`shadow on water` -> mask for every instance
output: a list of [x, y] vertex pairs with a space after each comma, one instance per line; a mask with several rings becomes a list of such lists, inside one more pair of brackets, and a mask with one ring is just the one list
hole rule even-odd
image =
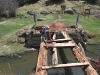
[[[65, 75], [65, 70], [62, 68], [51, 68], [53, 69], [49, 69], [47, 70], [48, 74], [49, 75]], [[52, 56], [53, 53], [52, 49], [54, 48], [50, 48], [48, 51], [48, 65], [52, 65]], [[58, 63], [62, 64], [62, 61], [58, 52], [57, 53], [59, 62], [58, 60]]]
[[[65, 56], [61, 58], [66, 58], [62, 60], [65, 60], [66, 63], [77, 63], [78, 62], [74, 56], [70, 48], [63, 48], [61, 49], [59, 49], [60, 54], [61, 53], [63, 49], [63, 54], [62, 52], [63, 55], [60, 56]], [[69, 71], [66, 72], [71, 72], [65, 75], [86, 75], [81, 66], [79, 67], [71, 67], [70, 66]]]
[[[60, 54], [63, 64], [69, 63], [68, 62], [68, 61], [63, 50], [63, 48], [58, 48], [58, 50]], [[73, 75], [71, 69], [72, 68], [67, 67], [69, 68], [64, 68], [65, 70], [65, 75]]]

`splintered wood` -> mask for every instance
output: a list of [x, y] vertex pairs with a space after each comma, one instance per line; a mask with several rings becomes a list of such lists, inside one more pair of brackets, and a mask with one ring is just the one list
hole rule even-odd
[[[37, 64], [36, 68], [36, 72], [35, 75], [47, 75], [47, 71], [46, 70], [50, 68], [62, 68], [69, 67], [78, 66], [82, 66], [83, 70], [84, 68], [87, 75], [99, 75], [95, 69], [91, 66], [90, 62], [86, 56], [84, 52], [84, 50], [80, 43], [79, 44], [78, 46], [74, 41], [74, 40], [71, 39], [67, 32], [63, 31], [60, 33], [62, 33], [65, 38], [66, 39], [56, 39], [56, 34], [54, 34], [53, 39], [53, 41], [51, 42], [47, 41], [46, 44], [43, 42], [41, 43], [39, 52]], [[60, 47], [67, 47], [65, 48], [70, 47], [72, 49], [73, 53], [79, 62], [77, 63], [72, 63], [62, 64], [58, 64], [57, 49], [58, 48]], [[50, 65], [47, 65], [47, 51], [49, 51], [45, 49], [50, 47], [54, 48], [53, 49], [52, 60], [52, 65], [48, 66]], [[58, 42], [60, 43], [57, 43]]]
[[47, 51], [45, 47], [43, 47], [44, 43], [41, 43], [39, 52], [37, 64], [36, 68], [36, 72], [35, 75], [47, 75], [47, 71], [42, 69], [43, 64], [44, 65], [47, 65]]
[[[91, 66], [90, 62], [86, 56], [85, 57], [85, 53], [83, 53], [83, 51], [81, 47], [80, 47], [76, 44], [75, 48], [74, 46], [72, 50], [74, 54], [78, 61], [82, 63], [82, 62], [86, 62], [90, 65], [87, 67], [85, 67], [85, 71], [87, 75], [99, 75], [95, 69]], [[62, 32], [63, 35], [66, 39], [70, 37], [69, 36], [65, 34], [68, 34], [66, 32]], [[75, 43], [74, 40], [73, 41], [72, 39], [73, 43]]]
[[[52, 61], [52, 65], [54, 65], [58, 64], [58, 60], [57, 53], [57, 48], [53, 48]], [[53, 36], [53, 40], [57, 39], [56, 38], [56, 32]], [[54, 45], [56, 42], [53, 42]]]

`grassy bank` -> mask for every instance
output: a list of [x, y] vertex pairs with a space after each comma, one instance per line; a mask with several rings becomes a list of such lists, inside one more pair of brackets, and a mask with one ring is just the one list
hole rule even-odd
[[[99, 40], [100, 34], [99, 30], [100, 32], [100, 20], [99, 20], [96, 18], [92, 16], [91, 15], [88, 19], [88, 17], [83, 17], [85, 16], [80, 15], [80, 17], [78, 25], [80, 26], [80, 24], [83, 28], [85, 30], [90, 34], [94, 35], [95, 37], [91, 39], [88, 39], [88, 43], [91, 44], [96, 44], [100, 43], [100, 38]], [[73, 15], [72, 16], [70, 15], [64, 15], [64, 19], [65, 18], [67, 19], [64, 21], [66, 25], [73, 24], [77, 23], [75, 22], [76, 20], [76, 16], [77, 14]]]
[[[10, 55], [8, 54], [14, 55], [22, 53], [25, 51], [27, 51], [27, 48], [24, 47], [24, 44], [14, 43], [13, 43], [9, 41], [16, 40], [17, 36], [16, 37], [16, 32], [17, 32], [25, 27], [32, 26], [36, 23], [33, 22], [33, 18], [32, 17], [28, 18], [23, 17], [21, 18], [14, 18], [1, 22], [0, 23], [0, 55]], [[43, 7], [37, 4], [32, 4], [34, 5], [29, 5], [21, 7], [18, 9], [17, 14], [23, 14], [25, 16], [30, 16], [28, 15], [27, 15], [27, 11], [30, 10], [35, 10], [35, 12], [36, 12], [38, 16], [36, 17], [41, 18], [46, 18], [46, 20], [44, 21], [39, 21], [37, 22], [37, 26], [40, 25], [46, 24], [50, 24], [56, 20], [58, 19], [58, 15], [56, 14], [50, 14], [46, 16], [41, 15], [40, 12], [40, 11], [45, 10], [56, 10], [54, 9], [60, 10], [60, 5], [55, 5], [55, 4], [51, 6]], [[89, 19], [84, 17], [85, 16], [80, 15], [80, 20], [78, 24], [82, 26], [83, 28], [84, 29], [93, 35], [97, 36], [96, 37], [92, 39], [90, 39], [89, 38], [88, 43], [93, 44], [98, 44], [96, 43], [100, 42], [99, 36], [98, 36], [100, 33], [99, 34], [100, 26], [99, 28], [100, 20], [98, 20], [95, 18], [91, 16], [90, 15]], [[62, 21], [67, 25], [72, 25], [76, 23], [75, 20], [76, 22], [76, 14], [72, 15], [64, 14], [66, 15], [63, 15], [64, 20]], [[75, 6], [75, 5], [71, 3], [71, 4], [67, 4], [68, 2], [65, 3], [70, 6], [71, 5], [71, 6]]]

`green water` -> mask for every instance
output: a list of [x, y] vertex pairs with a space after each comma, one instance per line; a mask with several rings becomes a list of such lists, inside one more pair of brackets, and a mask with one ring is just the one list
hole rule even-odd
[[31, 52], [24, 54], [26, 55], [22, 55], [17, 58], [10, 58], [4, 57], [0, 57], [0, 75], [27, 75], [34, 71], [35, 65], [36, 67], [37, 59], [38, 51], [33, 51], [35, 52]]
[[[37, 62], [38, 51], [33, 51], [35, 52], [30, 52], [23, 54], [25, 55], [21, 55], [18, 57], [14, 58], [0, 57], [0, 75], [27, 75], [34, 71], [35, 71], [35, 67]], [[84, 52], [87, 54], [85, 55], [94, 59], [98, 59], [100, 56], [100, 50], [98, 49], [99, 47], [99, 45], [87, 45], [87, 50], [89, 50]], [[77, 62], [77, 61], [74, 56], [71, 50], [72, 49], [64, 49], [65, 56], [66, 56], [68, 61], [74, 63], [72, 62]], [[72, 72], [74, 72], [73, 75], [85, 75], [82, 70], [81, 67], [75, 68], [77, 67], [75, 67], [71, 68]], [[49, 75], [53, 74], [51, 75], [56, 75], [51, 73], [55, 72], [54, 73], [58, 72], [58, 70], [61, 72], [59, 73], [64, 73], [64, 70], [63, 69], [56, 69], [54, 70], [52, 69], [47, 71], [52, 74]], [[49, 54], [48, 57], [48, 64], [51, 64], [51, 58]], [[58, 56], [59, 60], [58, 58], [60, 64], [62, 64], [61, 58], [58, 52]]]
[[88, 51], [85, 51], [87, 57], [90, 57], [96, 60], [98, 60], [100, 57], [100, 48], [99, 50], [100, 45], [87, 45], [87, 47], [86, 47]]

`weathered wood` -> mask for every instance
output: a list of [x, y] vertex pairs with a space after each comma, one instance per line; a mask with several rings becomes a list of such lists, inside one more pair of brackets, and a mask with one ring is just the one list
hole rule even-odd
[[[83, 62], [88, 62], [89, 64], [89, 66], [85, 68], [85, 71], [87, 75], [99, 75], [96, 70], [92, 67], [88, 59], [85, 54], [86, 53], [82, 53], [84, 52], [80, 49], [83, 49], [81, 48], [76, 45], [76, 47], [73, 47], [72, 51], [73, 51], [78, 61], [82, 63]], [[66, 32], [62, 32], [62, 33], [65, 38], [69, 38], [68, 34]], [[74, 44], [76, 43], [72, 40], [72, 41]]]
[[42, 66], [42, 69], [46, 69], [55, 68], [60, 68], [69, 67], [82, 66], [88, 66], [90, 64], [87, 62], [83, 62], [85, 63], [71, 63], [65, 64], [61, 64], [50, 66]]
[[59, 41], [70, 41], [72, 39], [69, 38], [67, 39], [59, 39], [53, 40], [54, 42]]
[[86, 57], [91, 61], [97, 63], [98, 63], [98, 60], [93, 59], [89, 57]]
[[[88, 65], [88, 66], [84, 68], [84, 67], [81, 67], [85, 69], [86, 74], [89, 75], [99, 75], [96, 70], [92, 67], [88, 59], [85, 55], [84, 50], [80, 44], [79, 43], [79, 47], [73, 40], [71, 40], [63, 43], [56, 43], [54, 40], [54, 42], [47, 44], [49, 43], [44, 44], [46, 43], [41, 43], [39, 53], [37, 66], [35, 75], [47, 75], [47, 73], [46, 69], [53, 68], [69, 67], [78, 66], [83, 66]], [[56, 47], [72, 47], [72, 50], [75, 55], [75, 56], [80, 63], [76, 63], [62, 64], [58, 64], [57, 52]], [[47, 51], [45, 47], [54, 47], [53, 50], [54, 52], [52, 56], [52, 62], [54, 65], [52, 66], [47, 66]], [[63, 31], [64, 32], [61, 32], [65, 38], [66, 39], [71, 39], [67, 33]], [[53, 61], [54, 60], [56, 59], [56, 61]], [[53, 39], [55, 40], [55, 38]]]
[[[57, 53], [57, 48], [53, 48], [52, 61], [53, 66], [54, 65], [58, 64], [58, 60]], [[53, 39], [53, 40], [56, 39], [56, 34], [54, 34]], [[54, 41], [53, 43], [55, 43]]]
[[57, 49], [55, 48], [53, 48], [53, 52], [54, 52], [52, 56], [52, 64], [54, 65], [58, 64], [58, 60], [57, 53]]
[[76, 45], [71, 41], [67, 42], [69, 43], [52, 43], [48, 44], [48, 43], [43, 46], [47, 47], [75, 47]]
[[35, 75], [47, 75], [47, 71], [42, 69], [43, 64], [44, 65], [47, 65], [47, 51], [45, 47], [43, 47], [44, 43], [42, 42], [40, 46], [40, 48], [38, 58], [36, 69]]
[[49, 41], [51, 40], [47, 40], [46, 42], [64, 42], [72, 40], [70, 39], [52, 39], [54, 40]]

